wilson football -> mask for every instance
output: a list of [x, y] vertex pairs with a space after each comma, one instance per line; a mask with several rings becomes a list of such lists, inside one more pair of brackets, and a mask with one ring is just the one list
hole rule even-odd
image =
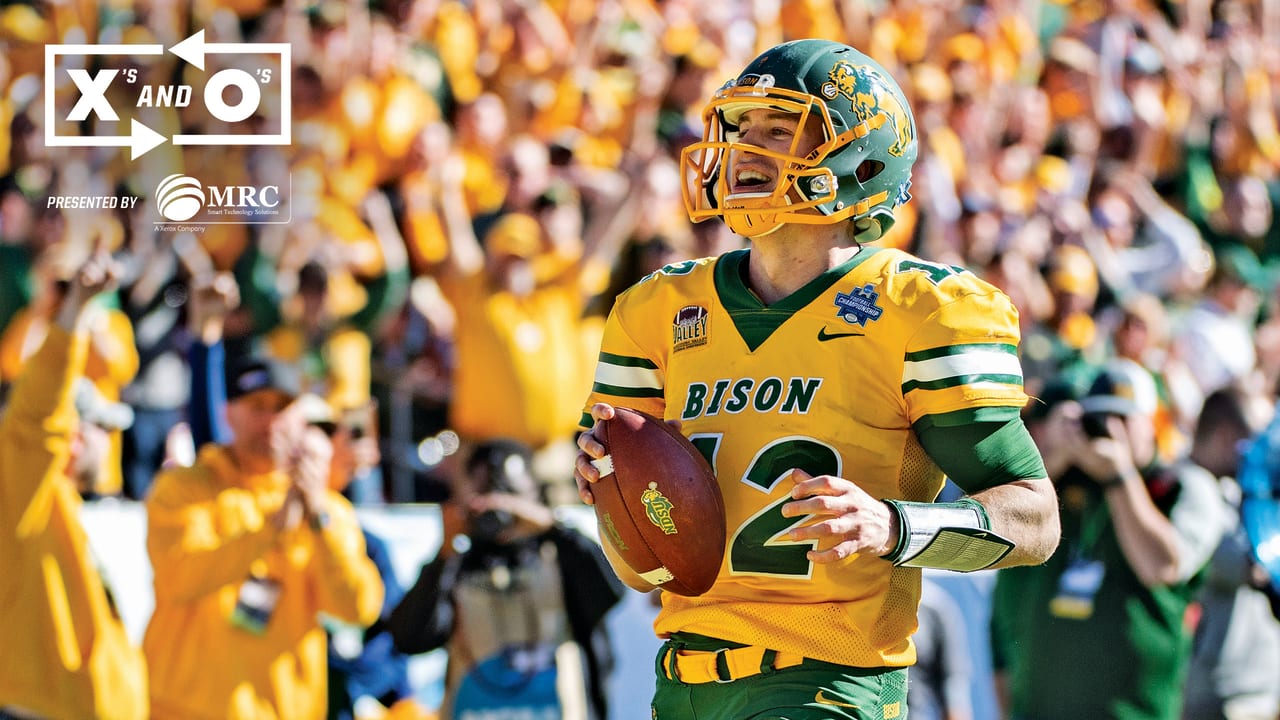
[[594, 506], [602, 533], [609, 539], [623, 560], [646, 581], [674, 593], [693, 597], [705, 593], [713, 585], [723, 561], [726, 538], [725, 515], [722, 496], [710, 465], [693, 444], [671, 425], [645, 413], [626, 408], [615, 408], [615, 418], [598, 423], [594, 433], [608, 451], [606, 456], [594, 462], [602, 477], [592, 488]]

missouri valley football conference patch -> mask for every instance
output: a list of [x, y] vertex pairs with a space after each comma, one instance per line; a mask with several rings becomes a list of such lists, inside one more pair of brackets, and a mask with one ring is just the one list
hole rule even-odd
[[673, 320], [673, 352], [706, 345], [709, 339], [709, 314], [706, 308], [696, 305], [688, 305], [679, 310]]

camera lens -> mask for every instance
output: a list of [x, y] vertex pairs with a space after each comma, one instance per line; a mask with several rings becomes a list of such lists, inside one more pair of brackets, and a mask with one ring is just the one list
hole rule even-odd
[[1111, 436], [1107, 427], [1107, 421], [1108, 415], [1101, 413], [1089, 413], [1082, 416], [1081, 421], [1081, 425], [1082, 429], [1087, 436], [1091, 438], [1103, 438]]
[[470, 535], [474, 540], [491, 542], [495, 541], [502, 532], [514, 524], [514, 518], [509, 512], [494, 510], [487, 510], [474, 517], [471, 522]]

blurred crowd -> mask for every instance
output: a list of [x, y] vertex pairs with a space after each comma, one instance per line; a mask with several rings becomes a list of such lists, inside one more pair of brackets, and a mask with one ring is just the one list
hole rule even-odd
[[[1142, 365], [1155, 380], [1158, 453], [1169, 460], [1187, 455], [1205, 400], [1224, 388], [1243, 392], [1249, 428], [1262, 427], [1280, 382], [1280, 322], [1275, 269], [1280, 253], [1280, 3], [1273, 0], [736, 0], [708, 3], [691, 0], [195, 0], [65, 1], [0, 4], [0, 118], [11, 130], [0, 138], [0, 384], [10, 385], [43, 340], [75, 269], [95, 246], [106, 245], [125, 269], [121, 287], [95, 309], [86, 371], [104, 432], [98, 472], [86, 474], [83, 494], [143, 499], [161, 467], [192, 464], [190, 346], [201, 338], [188, 317], [192, 288], [216, 276], [233, 276], [239, 293], [221, 332], [229, 355], [267, 355], [300, 371], [305, 387], [381, 443], [381, 462], [345, 491], [355, 503], [442, 501], [470, 448], [505, 437], [533, 448], [532, 471], [556, 502], [577, 502], [572, 487], [573, 438], [590, 385], [601, 328], [615, 293], [665, 264], [722, 252], [741, 243], [717, 221], [690, 225], [681, 198], [680, 148], [702, 134], [701, 108], [712, 92], [760, 51], [788, 38], [821, 37], [849, 43], [875, 58], [898, 80], [914, 108], [921, 148], [909, 202], [883, 242], [974, 271], [1010, 294], [1021, 313], [1024, 380], [1035, 405], [1054, 388], [1084, 395], [1097, 367], [1120, 357]], [[47, 43], [175, 43], [202, 29], [208, 42], [288, 42], [292, 48], [292, 146], [161, 147], [132, 162], [118, 149], [44, 147], [43, 46]], [[208, 225], [191, 233], [158, 233], [153, 195], [162, 177], [181, 172], [211, 185], [255, 185], [289, 177], [287, 225]], [[195, 108], [130, 108], [150, 127], [172, 132], [239, 132]], [[133, 210], [51, 209], [49, 196], [87, 194], [140, 196]], [[145, 77], [179, 79], [191, 69], [167, 54], [129, 60]]]
[[[1233, 381], [1269, 394], [1280, 371], [1280, 329], [1273, 324], [1270, 263], [1280, 244], [1271, 209], [1280, 189], [1280, 133], [1277, 129], [1280, 15], [1275, 2], [842, 2], [834, 0], [717, 3], [620, 1], [212, 2], [8, 3], [1, 12], [0, 114], [12, 127], [1, 161], [0, 380], [12, 381], [57, 301], [57, 282], [95, 240], [104, 237], [129, 270], [117, 299], [97, 324], [89, 375], [106, 399], [131, 405], [135, 422], [114, 439], [102, 493], [143, 497], [151, 474], [173, 452], [185, 402], [183, 314], [192, 277], [222, 271], [236, 274], [243, 302], [226, 324], [229, 350], [261, 350], [303, 369], [311, 384], [344, 412], [375, 401], [385, 455], [381, 476], [357, 500], [430, 500], [455, 448], [495, 437], [512, 437], [537, 448], [539, 478], [563, 478], [601, 322], [616, 291], [665, 263], [719, 252], [739, 242], [717, 224], [689, 225], [680, 196], [679, 149], [701, 132], [700, 107], [712, 91], [760, 50], [790, 37], [829, 37], [863, 48], [899, 79], [915, 110], [922, 147], [910, 203], [886, 242], [978, 272], [1012, 295], [1021, 311], [1028, 390], [1035, 397], [1048, 380], [1115, 355], [1137, 359], [1158, 376], [1166, 402], [1165, 451], [1179, 452], [1207, 394]], [[293, 50], [293, 145], [282, 147], [160, 147], [129, 163], [118, 150], [43, 147], [43, 42], [177, 42], [201, 28], [207, 42], [289, 42]], [[161, 178], [180, 172], [213, 184], [259, 184], [288, 175], [289, 224], [206, 226], [190, 237], [154, 232], [154, 191]], [[213, 119], [192, 106], [130, 109], [152, 128], [250, 133]], [[49, 209], [46, 197], [96, 191], [143, 197], [132, 210]], [[191, 68], [168, 55], [130, 60], [147, 78], [182, 78]]]

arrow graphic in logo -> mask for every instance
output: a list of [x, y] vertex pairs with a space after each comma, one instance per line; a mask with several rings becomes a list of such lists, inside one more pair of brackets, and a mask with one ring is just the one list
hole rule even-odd
[[[100, 68], [92, 75], [82, 68], [72, 67], [64, 69], [80, 96], [68, 116], [60, 118], [56, 104], [60, 89], [58, 59], [62, 56], [121, 56], [126, 58], [165, 55], [163, 44], [50, 44], [45, 46], [44, 106], [46, 119], [44, 140], [47, 147], [129, 147], [132, 161], [169, 140], [175, 145], [291, 145], [291, 46], [287, 43], [206, 43], [202, 29], [168, 49], [171, 54], [204, 71], [206, 54], [232, 54], [279, 57], [279, 67], [275, 69], [273, 61], [252, 73], [236, 68], [224, 68], [207, 78], [204, 95], [205, 107], [215, 118], [231, 124], [247, 120], [260, 108], [263, 87], [278, 88], [280, 94], [267, 105], [278, 110], [280, 124], [278, 134], [176, 134], [168, 138], [133, 117], [130, 122], [130, 132], [126, 135], [59, 135], [58, 126], [61, 121], [80, 123], [92, 115], [102, 122], [118, 122], [120, 117], [111, 104], [108, 93], [113, 82], [136, 83], [136, 77], [108, 67]], [[232, 87], [239, 89], [241, 98], [234, 106], [222, 100], [223, 91]], [[137, 107], [173, 107], [140, 98]], [[170, 91], [177, 86], [138, 86], [145, 90]], [[100, 65], [108, 64], [105, 59], [95, 62]]]
[[[203, 28], [170, 48], [169, 52], [201, 70], [205, 70], [205, 54], [268, 54], [281, 56], [280, 93], [284, 101], [280, 103], [280, 133], [273, 135], [248, 135], [244, 134], [204, 135], [176, 134], [171, 141], [176, 145], [287, 145], [291, 143], [291, 45], [287, 43], [205, 43]], [[221, 87], [234, 85], [247, 95], [258, 92], [257, 83], [252, 75], [242, 70], [224, 69], [214, 76], [236, 73], [238, 77], [222, 82]], [[224, 107], [222, 112], [234, 112], [234, 108]], [[231, 118], [219, 117], [225, 121]], [[257, 106], [256, 98], [252, 105]], [[215, 116], [221, 115], [215, 110]]]
[[[55, 119], [56, 64], [58, 55], [163, 55], [163, 44], [51, 44], [45, 46], [45, 145], [49, 147], [130, 147], [130, 160], [136, 159], [165, 141], [165, 137], [136, 119], [131, 119], [130, 135], [101, 137], [91, 136], [60, 136], [56, 134]], [[83, 94], [84, 112], [86, 116], [91, 111], [98, 115], [107, 114], [103, 119], [112, 120], [116, 112], [107, 104], [104, 108], [106, 86], [114, 76], [113, 72], [100, 87], [96, 80], [82, 81], [72, 75], [73, 81]], [[79, 108], [73, 108], [73, 115], [77, 112]]]

